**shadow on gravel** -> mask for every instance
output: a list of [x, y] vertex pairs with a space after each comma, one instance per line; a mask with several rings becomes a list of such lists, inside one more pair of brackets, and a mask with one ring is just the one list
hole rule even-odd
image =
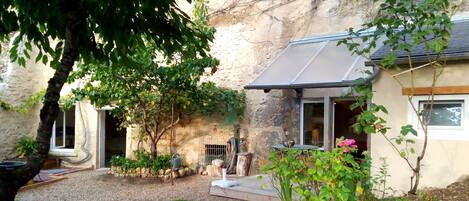
[[[112, 183], [117, 183], [126, 184], [137, 185], [158, 184], [164, 184], [171, 185], [171, 181], [163, 181], [162, 179], [155, 177], [148, 177], [144, 178], [136, 177], [117, 177], [113, 175], [109, 174], [103, 174], [96, 177], [95, 178], [96, 180], [101, 182]], [[174, 183], [176, 184], [177, 183], [184, 182], [184, 181], [192, 179], [195, 175], [190, 175], [192, 176], [188, 176], [180, 178], [174, 179]]]

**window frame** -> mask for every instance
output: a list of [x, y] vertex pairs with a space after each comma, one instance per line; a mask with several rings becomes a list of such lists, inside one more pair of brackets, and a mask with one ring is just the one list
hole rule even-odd
[[[448, 101], [449, 103], [462, 101], [461, 126], [428, 126], [428, 137], [431, 139], [458, 140], [461, 139], [469, 140], [469, 106], [468, 108], [469, 100], [469, 95], [434, 95], [434, 101]], [[417, 138], [423, 139], [425, 137], [417, 116], [414, 111], [411, 104], [408, 102], [408, 114], [409, 122], [414, 128], [417, 132]], [[431, 95], [419, 95], [412, 97], [412, 104], [417, 107], [418, 110], [420, 110], [420, 103], [430, 101]]]
[[[53, 125], [51, 138], [50, 141], [50, 148], [49, 152], [53, 154], [64, 154], [73, 155], [74, 152], [75, 154], [75, 145], [74, 148], [65, 148], [65, 144], [62, 145], [57, 147], [56, 144], [56, 120], [55, 120]], [[62, 119], [63, 123], [62, 121], [63, 128], [62, 135], [63, 143], [65, 143], [66, 135], [66, 112], [64, 111], [62, 111], [63, 118]], [[74, 110], [73, 111], [73, 115], [76, 116], [76, 108], [77, 107], [73, 106]], [[76, 140], [76, 133], [75, 131], [74, 137]], [[75, 120], [75, 126], [76, 124], [76, 118]]]
[[[304, 145], [304, 105], [310, 103], [322, 103], [324, 108], [324, 115], [326, 111], [328, 113], [324, 99], [303, 99], [301, 100], [300, 117], [300, 145]], [[323, 146], [321, 147], [318, 146], [318, 149], [325, 149], [326, 145], [326, 131], [324, 126], [323, 129]], [[325, 122], [326, 118], [325, 120], [324, 118], [324, 124]]]
[[[463, 129], [464, 123], [465, 111], [465, 102], [467, 101], [461, 100], [434, 100], [434, 105], [441, 104], [439, 105], [448, 104], [461, 104], [461, 110], [460, 125], [458, 126], [454, 126], [436, 125], [428, 125], [429, 128], [436, 129]], [[418, 107], [419, 111], [421, 110], [420, 105], [421, 104], [428, 104], [432, 101], [430, 100], [419, 100], [418, 103], [419, 104]], [[435, 109], [433, 106], [433, 110]]]

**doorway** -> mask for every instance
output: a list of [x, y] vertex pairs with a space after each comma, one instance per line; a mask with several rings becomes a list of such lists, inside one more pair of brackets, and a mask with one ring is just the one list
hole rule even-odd
[[104, 146], [104, 167], [110, 167], [110, 161], [113, 156], [117, 155], [125, 157], [126, 149], [126, 129], [120, 127], [121, 121], [117, 118], [110, 114], [110, 111], [105, 111]]
[[353, 110], [350, 110], [351, 105], [357, 101], [350, 99], [339, 99], [333, 101], [333, 125], [334, 147], [336, 144], [336, 139], [343, 137], [345, 139], [355, 139], [358, 149], [358, 153], [361, 157], [361, 153], [368, 150], [368, 135], [364, 133], [355, 133], [352, 126], [356, 121], [356, 117], [364, 110], [367, 108], [357, 108]]

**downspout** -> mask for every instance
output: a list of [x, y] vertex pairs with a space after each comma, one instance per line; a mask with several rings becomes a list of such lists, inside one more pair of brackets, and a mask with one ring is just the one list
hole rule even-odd
[[375, 67], [374, 65], [373, 69], [373, 73], [369, 76], [365, 78], [364, 79], [365, 83], [370, 83], [372, 81], [380, 74], [381, 70], [379, 67]]

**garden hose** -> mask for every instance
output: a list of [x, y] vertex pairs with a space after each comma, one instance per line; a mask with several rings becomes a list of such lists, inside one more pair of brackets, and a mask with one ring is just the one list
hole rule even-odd
[[[81, 143], [80, 149], [85, 153], [85, 157], [79, 160], [74, 160], [67, 158], [63, 158], [63, 161], [73, 165], [77, 165], [81, 164], [90, 160], [92, 155], [86, 147], [87, 141], [88, 132], [85, 125], [85, 121], [83, 115], [82, 108], [82, 104], [83, 103], [79, 102], [77, 103], [80, 117], [82, 124], [83, 132], [84, 132], [82, 144]], [[78, 85], [79, 86], [81, 85], [81, 81]]]

